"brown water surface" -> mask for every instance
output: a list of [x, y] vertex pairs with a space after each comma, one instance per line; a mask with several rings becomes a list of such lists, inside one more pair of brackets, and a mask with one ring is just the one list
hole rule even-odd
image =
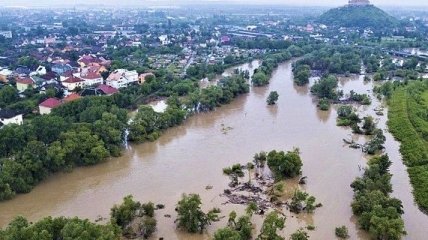
[[[72, 173], [57, 174], [36, 187], [31, 193], [17, 196], [14, 200], [0, 203], [0, 226], [5, 226], [15, 215], [23, 215], [33, 221], [49, 215], [58, 216], [77, 216], [94, 220], [99, 216], [108, 217], [111, 206], [121, 201], [124, 196], [131, 194], [139, 201], [151, 201], [165, 204], [166, 208], [157, 212], [158, 230], [156, 237], [164, 237], [168, 239], [208, 239], [216, 228], [225, 226], [224, 220], [209, 227], [208, 232], [202, 235], [189, 235], [175, 229], [174, 221], [175, 217], [174, 207], [182, 193], [197, 193], [201, 195], [205, 209], [217, 206], [223, 210], [223, 215], [227, 215], [232, 209], [243, 213], [243, 206], [221, 204], [227, 200], [219, 196], [227, 186], [229, 179], [222, 174], [222, 168], [237, 163], [245, 163], [251, 160], [255, 152], [273, 150], [291, 150], [294, 146], [300, 149], [304, 163], [303, 175], [308, 177], [308, 183], [304, 188], [324, 205], [313, 214], [296, 216], [288, 214], [284, 235], [289, 235], [297, 229], [313, 223], [317, 230], [310, 232], [311, 239], [335, 239], [334, 228], [343, 225], [348, 227], [352, 239], [367, 239], [367, 235], [358, 230], [350, 206], [353, 194], [350, 184], [356, 176], [360, 176], [367, 159], [359, 150], [351, 149], [345, 146], [342, 139], [350, 137], [350, 129], [336, 127], [336, 108], [326, 112], [319, 112], [307, 88], [293, 85], [291, 67], [291, 63], [287, 62], [281, 65], [274, 73], [269, 88], [253, 88], [249, 94], [239, 97], [230, 104], [209, 113], [199, 114], [190, 118], [181, 126], [167, 130], [158, 141], [137, 145], [130, 145], [121, 158], [114, 158], [102, 164], [92, 167], [75, 169]], [[405, 213], [404, 218], [408, 234], [407, 239], [426, 239], [428, 231], [428, 217], [420, 212], [414, 204], [408, 177], [398, 152], [399, 144], [387, 133], [386, 149], [393, 163], [392, 167], [394, 195], [403, 201]], [[364, 84], [362, 75], [348, 79], [341, 79], [340, 86], [346, 94], [352, 89], [359, 93], [370, 91], [373, 87], [371, 83]], [[268, 107], [266, 103], [266, 96], [273, 90], [278, 91], [280, 97], [277, 105]], [[382, 104], [376, 100], [371, 107], [358, 107], [362, 115], [369, 114], [374, 115], [373, 109]], [[386, 116], [377, 117], [381, 128], [385, 128]], [[253, 218], [257, 229], [261, 227], [261, 218], [257, 216]], [[258, 64], [247, 64], [246, 67], [251, 70]], [[227, 133], [222, 132], [223, 127], [232, 127]], [[290, 182], [286, 187], [289, 189], [297, 186]], [[212, 190], [205, 190], [206, 185], [214, 186]], [[164, 214], [171, 214], [173, 218], [165, 218]], [[359, 137], [358, 141], [364, 142], [365, 138]]]

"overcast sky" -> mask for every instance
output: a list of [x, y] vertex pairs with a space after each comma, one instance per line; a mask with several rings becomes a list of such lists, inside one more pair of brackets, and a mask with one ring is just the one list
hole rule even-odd
[[[217, 2], [256, 4], [274, 4], [297, 5], [308, 5], [319, 6], [323, 5], [330, 6], [338, 6], [346, 4], [348, 0], [226, 0], [228, 1], [222, 0], [67, 0], [63, 1], [59, 0], [0, 0], [0, 5], [7, 6], [57, 6], [63, 3], [68, 5], [91, 4], [118, 5], [116, 6], [125, 5], [129, 6], [132, 5], [144, 6], [161, 5], [176, 5], [190, 3]], [[428, 11], [428, 0], [372, 0], [372, 3], [376, 5], [393, 6], [427, 6]]]

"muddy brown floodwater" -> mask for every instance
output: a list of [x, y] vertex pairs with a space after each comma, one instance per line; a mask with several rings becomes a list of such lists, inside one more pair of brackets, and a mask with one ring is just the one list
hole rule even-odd
[[[336, 111], [334, 107], [329, 112], [319, 112], [307, 88], [293, 85], [291, 63], [282, 63], [273, 74], [271, 84], [267, 87], [251, 89], [250, 93], [238, 98], [230, 104], [209, 113], [199, 114], [190, 118], [181, 126], [167, 130], [156, 142], [132, 145], [125, 151], [122, 157], [114, 158], [96, 166], [76, 169], [72, 173], [57, 174], [40, 184], [30, 194], [20, 195], [10, 201], [0, 203], [0, 225], [5, 226], [15, 215], [22, 215], [34, 221], [48, 215], [57, 216], [76, 216], [93, 220], [100, 216], [108, 217], [111, 206], [120, 202], [124, 196], [131, 194], [138, 200], [165, 204], [166, 208], [157, 212], [158, 231], [154, 239], [161, 237], [168, 239], [209, 239], [216, 228], [225, 226], [225, 219], [209, 227], [208, 232], [202, 235], [189, 235], [175, 229], [174, 223], [175, 215], [174, 206], [183, 193], [197, 193], [201, 195], [205, 209], [217, 206], [221, 208], [226, 217], [231, 210], [243, 212], [243, 206], [221, 204], [227, 200], [219, 196], [227, 186], [229, 179], [222, 174], [222, 168], [235, 163], [245, 163], [251, 160], [255, 152], [273, 150], [290, 150], [294, 147], [299, 147], [304, 162], [303, 175], [308, 177], [308, 182], [304, 189], [324, 205], [311, 215], [287, 215], [286, 227], [282, 233], [287, 236], [299, 228], [312, 224], [316, 226], [316, 230], [310, 232], [311, 239], [334, 239], [334, 228], [343, 225], [348, 227], [352, 239], [368, 239], [367, 235], [358, 230], [350, 206], [353, 194], [350, 184], [356, 176], [363, 174], [359, 167], [364, 167], [367, 160], [361, 151], [348, 148], [341, 140], [350, 136], [350, 129], [336, 127]], [[387, 133], [386, 150], [393, 162], [391, 169], [394, 194], [403, 201], [405, 213], [404, 218], [408, 234], [405, 239], [426, 239], [428, 231], [428, 217], [420, 212], [414, 204], [408, 177], [399, 155], [399, 144]], [[363, 76], [358, 76], [353, 78], [341, 80], [340, 86], [347, 94], [352, 89], [359, 93], [363, 93], [372, 89], [372, 83], [363, 83]], [[280, 94], [277, 106], [267, 107], [266, 97], [273, 89]], [[373, 109], [380, 105], [379, 101], [375, 100], [371, 107], [357, 107], [362, 114], [374, 114]], [[381, 128], [385, 128], [386, 116], [377, 117]], [[252, 218], [258, 230], [261, 225], [261, 218], [257, 216]], [[258, 63], [243, 66], [252, 70]], [[296, 188], [296, 184], [288, 183], [285, 188]], [[225, 127], [232, 129], [225, 134], [222, 130]], [[165, 218], [164, 214], [171, 214], [173, 218]], [[211, 190], [204, 189], [208, 185], [214, 186]]]

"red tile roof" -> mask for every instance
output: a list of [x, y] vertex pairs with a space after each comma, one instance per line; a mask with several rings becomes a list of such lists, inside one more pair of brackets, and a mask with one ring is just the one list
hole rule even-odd
[[102, 78], [102, 76], [97, 72], [88, 71], [87, 73], [82, 75], [81, 73], [81, 77], [83, 78], [88, 79], [95, 79]]
[[81, 98], [81, 96], [75, 93], [74, 93], [70, 95], [69, 95], [62, 100], [65, 102], [70, 102]]
[[40, 77], [46, 80], [50, 80], [55, 79], [57, 75], [55, 74], [57, 73], [52, 72], [48, 72], [44, 75]]
[[73, 76], [70, 77], [63, 81], [63, 82], [68, 83], [72, 83], [83, 82], [84, 80], [80, 78]]
[[34, 84], [33, 80], [29, 78], [17, 78], [16, 81], [17, 83], [30, 85]]
[[103, 92], [107, 95], [110, 95], [118, 92], [118, 89], [115, 88], [107, 85], [102, 84], [98, 86], [97, 89], [101, 90]]
[[61, 101], [56, 98], [51, 98], [47, 99], [38, 105], [41, 106], [49, 108], [55, 108], [61, 105], [62, 104]]

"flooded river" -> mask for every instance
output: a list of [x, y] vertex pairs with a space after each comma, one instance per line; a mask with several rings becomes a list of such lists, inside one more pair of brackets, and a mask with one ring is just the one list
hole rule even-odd
[[[290, 150], [294, 147], [299, 147], [304, 164], [303, 175], [309, 178], [305, 190], [316, 197], [324, 206], [317, 209], [314, 214], [296, 216], [288, 214], [285, 228], [283, 234], [287, 236], [299, 228], [312, 224], [316, 226], [316, 230], [310, 232], [311, 239], [335, 239], [334, 228], [343, 225], [347, 225], [352, 239], [367, 239], [366, 235], [358, 230], [350, 206], [353, 194], [350, 183], [363, 172], [359, 166], [364, 167], [367, 160], [361, 151], [348, 148], [341, 139], [350, 137], [351, 129], [336, 127], [336, 112], [334, 108], [327, 112], [318, 111], [315, 102], [310, 95], [308, 88], [293, 86], [291, 62], [283, 63], [274, 73], [270, 85], [263, 88], [252, 88], [249, 94], [239, 97], [230, 104], [209, 113], [199, 114], [190, 118], [181, 126], [167, 130], [156, 142], [130, 146], [124, 152], [123, 156], [92, 167], [75, 169], [72, 173], [57, 174], [37, 186], [31, 193], [18, 196], [11, 201], [0, 203], [0, 225], [4, 227], [15, 215], [23, 215], [34, 221], [47, 215], [60, 216], [77, 216], [94, 220], [100, 216], [108, 217], [111, 206], [121, 201], [124, 196], [131, 194], [138, 200], [165, 204], [166, 208], [156, 212], [158, 223], [158, 231], [154, 239], [161, 237], [168, 239], [209, 239], [215, 228], [225, 226], [226, 219], [209, 227], [208, 232], [202, 235], [189, 235], [175, 229], [175, 205], [183, 193], [197, 193], [201, 195], [205, 210], [216, 206], [221, 208], [226, 217], [231, 210], [242, 212], [243, 206], [221, 204], [227, 200], [219, 196], [227, 186], [229, 179], [222, 174], [222, 169], [235, 163], [248, 163], [256, 152], [274, 150]], [[386, 144], [387, 152], [393, 162], [391, 169], [394, 194], [403, 201], [405, 213], [404, 218], [408, 235], [406, 239], [426, 239], [428, 224], [428, 217], [420, 212], [414, 204], [409, 181], [398, 151], [399, 144], [386, 132], [387, 140]], [[346, 94], [352, 89], [359, 93], [364, 93], [372, 89], [372, 83], [363, 84], [363, 77], [360, 76], [341, 80], [340, 85]], [[277, 91], [280, 96], [277, 106], [267, 106], [266, 98], [270, 91]], [[359, 107], [360, 115], [370, 114], [375, 116], [373, 109], [381, 104], [375, 98], [371, 107]], [[377, 117], [381, 128], [385, 128], [386, 116]], [[257, 229], [261, 227], [261, 219], [257, 215], [253, 219]], [[257, 63], [244, 65], [251, 70], [257, 66]], [[285, 188], [293, 188], [298, 186], [290, 182]], [[221, 130], [225, 127], [232, 128], [226, 134]], [[212, 190], [205, 190], [208, 185], [214, 186]], [[164, 217], [165, 214], [172, 214], [171, 218]]]

